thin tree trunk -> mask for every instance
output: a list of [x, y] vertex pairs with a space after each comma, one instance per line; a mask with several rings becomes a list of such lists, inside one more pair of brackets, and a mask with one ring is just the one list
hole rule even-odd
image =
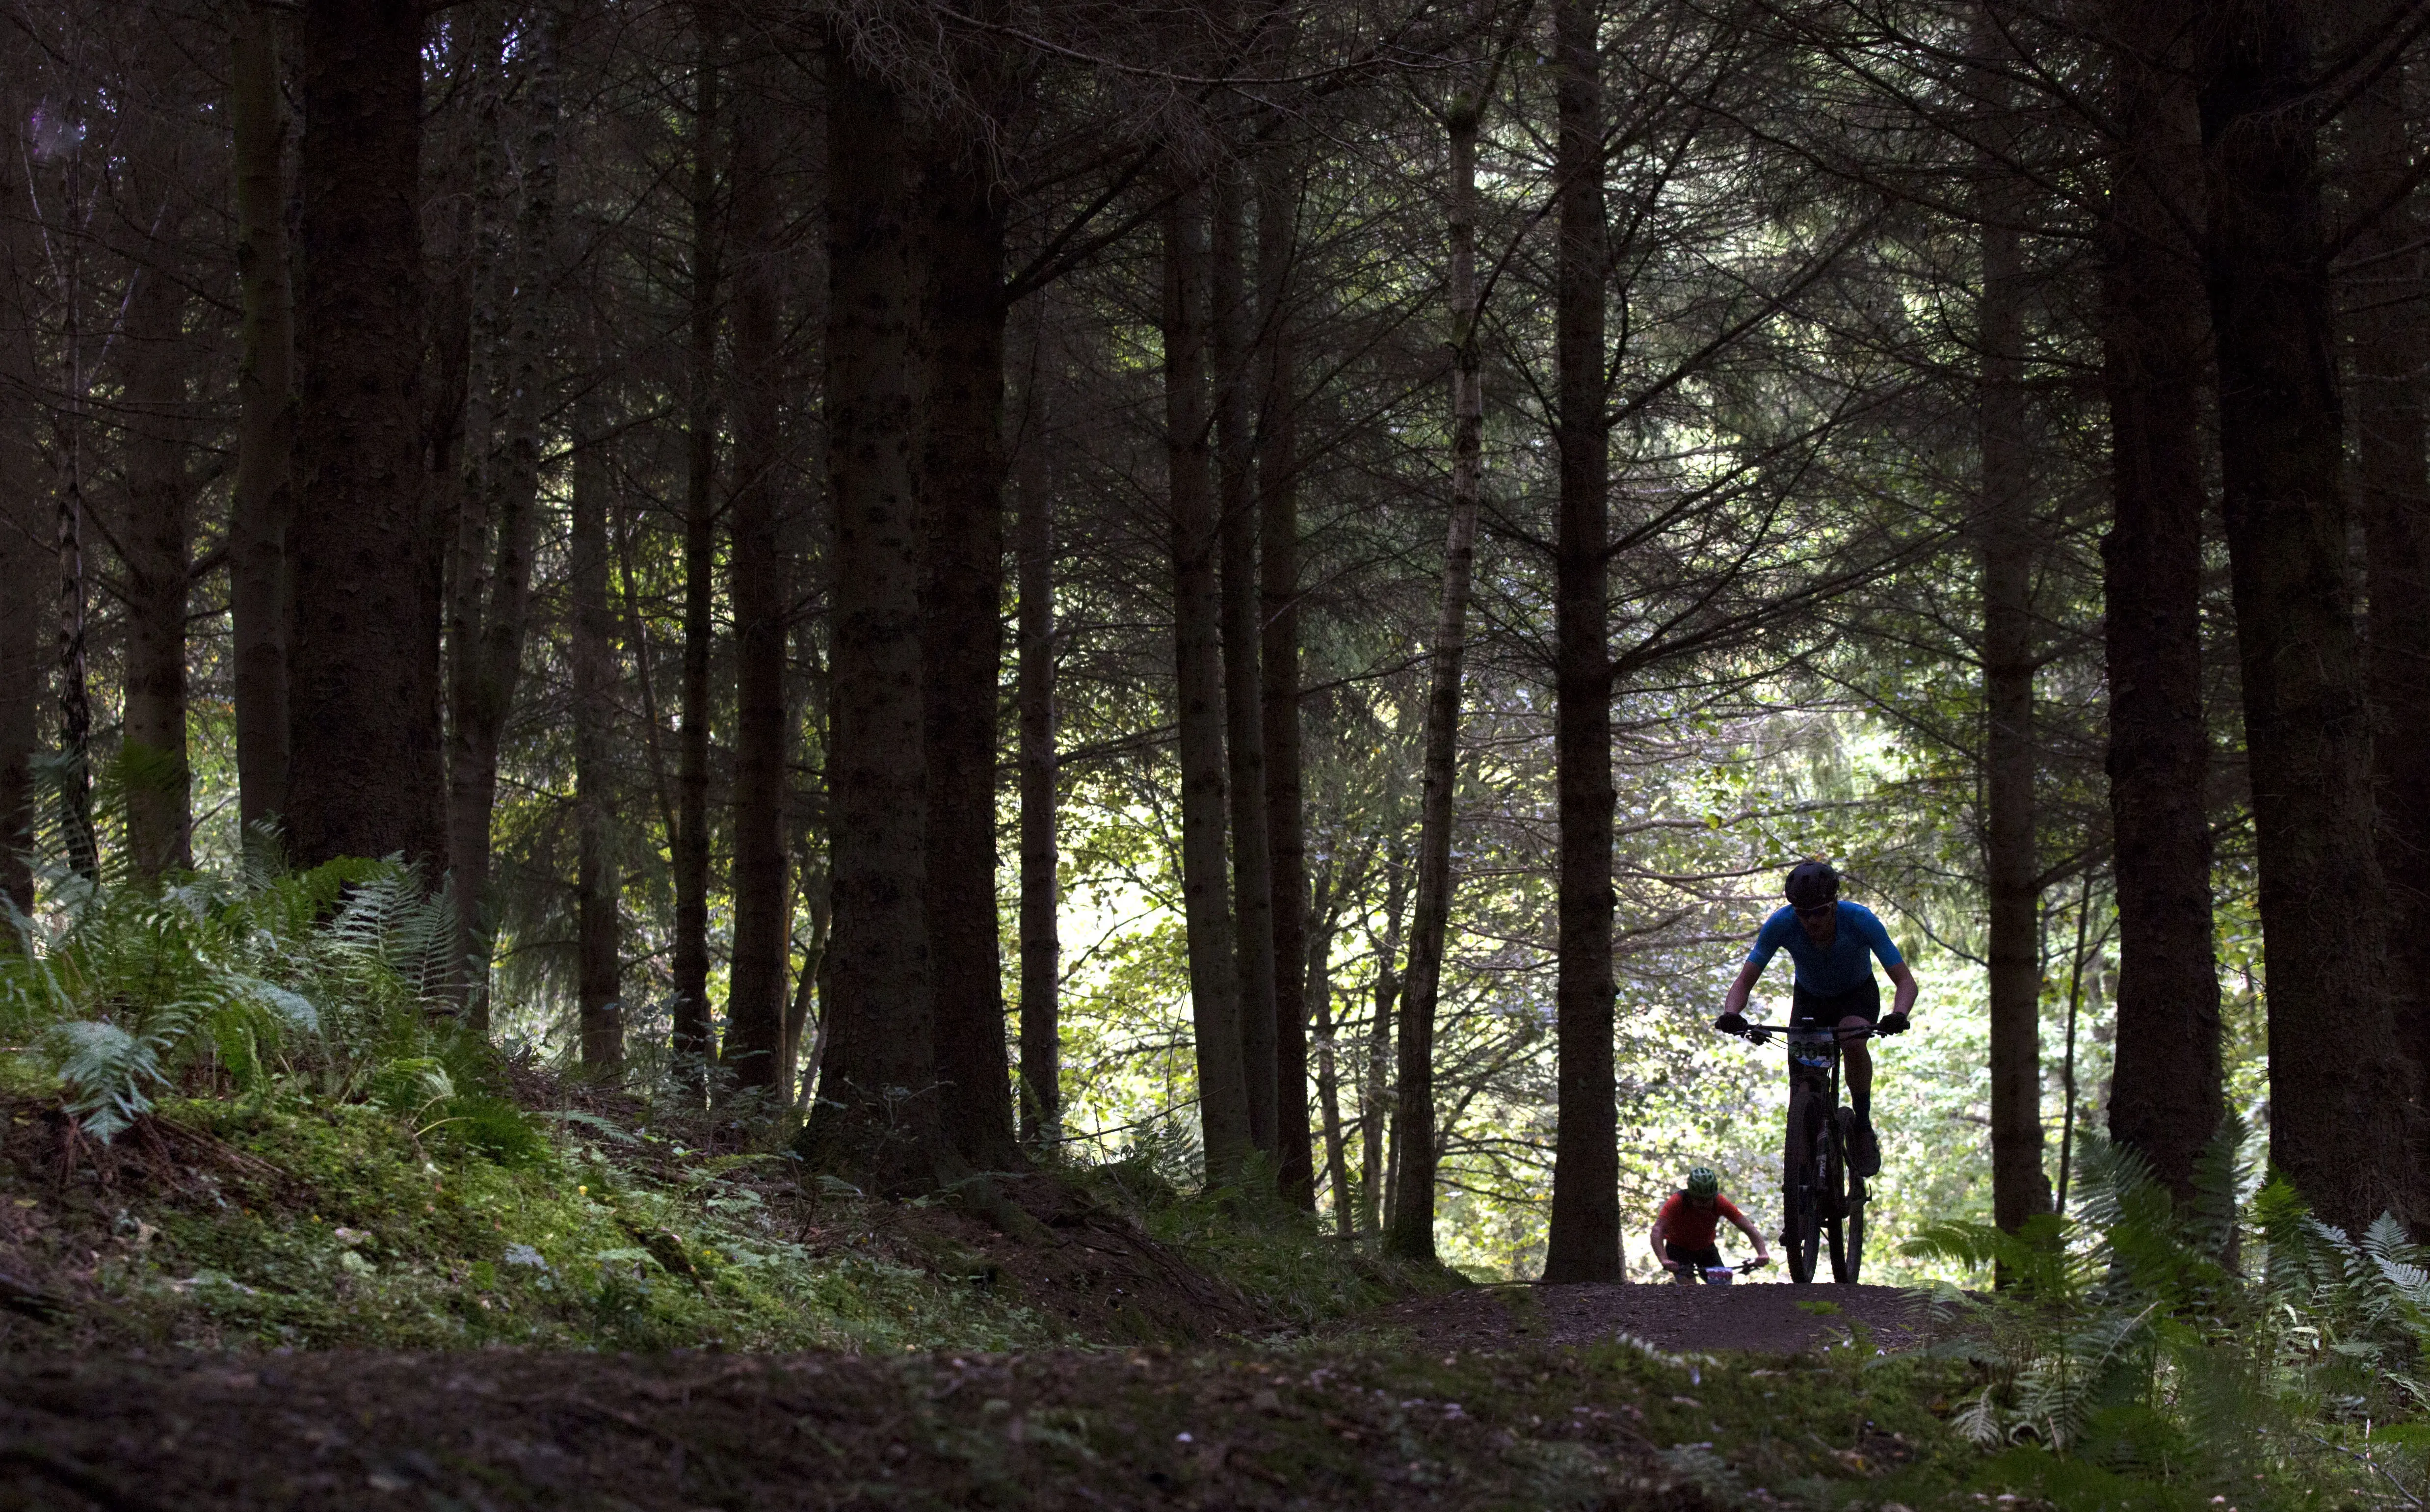
[[2165, 58], [2186, 25], [2185, 5], [2114, 0], [2107, 11], [2116, 57], [2113, 114], [2120, 129], [2106, 220], [2101, 229], [2104, 375], [2111, 418], [2113, 525], [2103, 543], [2109, 739], [2106, 758], [2120, 941], [2109, 1134], [2140, 1152], [2182, 1203], [2192, 1200], [2195, 1161], [2224, 1112], [2219, 989], [2213, 948], [2207, 793], [2208, 737], [2203, 695], [2201, 604], [2205, 490], [2200, 411], [2208, 382], [2207, 317], [2198, 253], [2186, 225], [2200, 223], [2200, 135], [2192, 85]]
[[722, 35], [718, 6], [706, 0], [694, 7], [698, 44], [692, 120], [686, 483], [683, 557], [685, 584], [674, 831], [671, 840], [675, 932], [673, 942], [671, 1048], [682, 1075], [698, 1094], [706, 1091], [707, 1069], [716, 1053], [708, 997], [707, 899], [709, 877], [708, 793], [716, 526], [717, 347], [721, 271], [717, 212]]
[[1606, 419], [1604, 142], [1597, 6], [1590, 0], [1556, 0], [1554, 64], [1557, 108], [1556, 442], [1559, 454], [1559, 496], [1556, 551], [1556, 753], [1559, 826], [1556, 1005], [1558, 1113], [1552, 1210], [1544, 1278], [1548, 1283], [1623, 1280], [1619, 1224], [1612, 932], [1616, 897], [1610, 881], [1615, 798], [1610, 772], [1610, 665], [1606, 640], [1608, 428]]
[[2079, 1011], [2083, 997], [2083, 980], [2087, 955], [2092, 872], [2086, 871], [2079, 898], [2065, 1026], [2062, 1075], [2063, 1105], [2059, 1173], [2052, 1211], [2060, 1216], [2065, 1214], [2071, 1186], [2072, 1144], [2077, 1107], [2076, 1049]]
[[[41, 743], [40, 709], [50, 662], [42, 586], [50, 578], [51, 567], [43, 543], [45, 521], [44, 478], [31, 406], [0, 407], [0, 582], [8, 588], [0, 593], [0, 895], [29, 914], [36, 903], [32, 872], [26, 859], [33, 842], [39, 799], [33, 763]], [[20, 322], [0, 335], [0, 381], [18, 392], [31, 392], [41, 365], [29, 325]], [[0, 222], [0, 274], [22, 289], [41, 273], [24, 219], [12, 216]], [[23, 164], [0, 156], [0, 198], [12, 205], [24, 202]]]
[[[2430, 1075], [2430, 459], [2422, 364], [2430, 355], [2430, 311], [2422, 249], [2425, 222], [2416, 195], [2408, 194], [2357, 237], [2349, 257], [2358, 270], [2342, 283], [2354, 372], [2355, 497], [2366, 539], [2369, 676], [2378, 809], [2377, 849], [2389, 891], [2391, 975], [2398, 1038], [2420, 1078]], [[2347, 112], [2346, 200], [2357, 207], [2381, 203], [2403, 185], [2413, 157], [2406, 139], [2405, 70], [2393, 67], [2356, 99]], [[2380, 19], [2382, 11], [2353, 6], [2358, 23]]]
[[289, 755], [286, 537], [294, 510], [292, 462], [294, 440], [293, 317], [286, 228], [286, 118], [283, 107], [276, 23], [262, 0], [242, 0], [231, 8], [229, 113], [234, 141], [238, 264], [241, 299], [237, 457], [228, 531], [229, 586], [241, 822], [248, 832], [283, 816]]
[[441, 723], [441, 557], [427, 506], [420, 428], [423, 333], [420, 153], [424, 7], [415, 0], [305, 0], [302, 89], [308, 128], [300, 150], [302, 291], [297, 312], [301, 381], [296, 453], [300, 495], [290, 557], [296, 613], [290, 666], [289, 840], [294, 859], [308, 866], [341, 856], [402, 856], [437, 874], [446, 853]]
[[1254, 492], [1250, 370], [1254, 313], [1249, 307], [1245, 276], [1245, 199], [1239, 163], [1228, 159], [1215, 173], [1212, 185], [1211, 329], [1220, 546], [1221, 618], [1230, 830], [1236, 910], [1242, 1055], [1252, 1145], [1272, 1162], [1277, 1157], [1276, 974], [1264, 746], [1257, 560], [1259, 524]]
[[791, 905], [787, 822], [788, 706], [785, 694], [787, 577], [780, 540], [784, 373], [782, 296], [779, 276], [781, 222], [774, 192], [774, 84], [768, 60], [746, 65], [749, 109], [736, 112], [732, 152], [734, 276], [733, 349], [737, 387], [731, 520], [730, 584], [735, 620], [737, 706], [733, 806], [733, 936], [725, 1029], [719, 1059], [738, 1089], [765, 1088], [771, 1108], [791, 1101], [791, 1068], [783, 1056]]
[[[1004, 582], [1005, 234], [1008, 202], [988, 132], [940, 124], [923, 176], [922, 238], [927, 256], [925, 438], [928, 573], [924, 621], [928, 754], [927, 907], [939, 1075], [947, 1088], [947, 1130], [963, 1158], [982, 1171], [1021, 1165], [1009, 1080], [997, 897], [996, 788]], [[983, 60], [963, 75], [992, 121], [1001, 119], [1006, 82], [990, 39], [968, 43]]]
[[[2039, 1026], [2040, 977], [2035, 776], [2033, 580], [2036, 525], [2022, 356], [2028, 291], [2020, 228], [2022, 208], [2014, 177], [1997, 155], [1978, 158], [1981, 281], [1976, 306], [1978, 488], [1975, 537], [1984, 605], [1979, 656], [1985, 706], [1983, 850], [1988, 912], [1989, 1106], [1995, 1222], [2012, 1232], [2051, 1206], [2044, 1165]], [[1989, 131], [2005, 140], [2008, 104], [1995, 85], [1988, 91]]]
[[1308, 893], [1306, 862], [1300, 679], [1298, 467], [1295, 345], [1290, 280], [1296, 257], [1299, 173], [1285, 145], [1270, 144], [1257, 158], [1258, 299], [1264, 358], [1258, 410], [1259, 570], [1266, 829], [1269, 839], [1274, 990], [1277, 1175], [1282, 1196], [1304, 1210], [1314, 1211], [1314, 1178], [1307, 1117], [1307, 983]]
[[826, 395], [831, 489], [837, 522], [832, 738], [829, 750], [835, 932], [827, 961], [832, 979], [820, 1093], [800, 1146], [812, 1171], [838, 1171], [880, 1193], [931, 1188], [950, 1150], [938, 1086], [925, 912], [926, 788], [917, 481], [919, 365], [914, 338], [919, 292], [913, 252], [915, 189], [903, 107], [890, 84], [857, 58], [839, 34], [827, 52], [831, 255]]
[[190, 591], [192, 488], [187, 472], [192, 424], [187, 390], [191, 349], [183, 327], [188, 298], [184, 287], [160, 268], [140, 269], [124, 317], [123, 440], [128, 511], [119, 540], [126, 576], [125, 703], [121, 767], [130, 868], [138, 878], [156, 881], [168, 872], [191, 869], [191, 777], [188, 758], [187, 626]]
[[1020, 922], [1021, 975], [1020, 1074], [1024, 1143], [1040, 1151], [1060, 1139], [1061, 1123], [1058, 1004], [1060, 972], [1056, 679], [1054, 500], [1046, 458], [1043, 403], [1033, 364], [1018, 490], [1017, 543], [1019, 614], [1018, 686], [1021, 877]]
[[1434, 1259], [1436, 1117], [1433, 1071], [1434, 1030], [1453, 887], [1451, 864], [1466, 627], [1481, 485], [1482, 393], [1475, 259], [1475, 158], [1484, 97], [1471, 79], [1461, 81], [1444, 115], [1450, 154], [1449, 283], [1453, 444], [1452, 498], [1423, 734], [1421, 826], [1408, 973], [1403, 991], [1394, 1148], [1400, 1153], [1394, 1224], [1386, 1240], [1387, 1252], [1406, 1258]]
[[[1349, 1188], [1344, 1133], [1340, 1096], [1339, 1053], [1331, 1009], [1331, 951], [1335, 936], [1331, 906], [1319, 905], [1314, 910], [1318, 920], [1308, 939], [1307, 960], [1307, 1001], [1315, 1028], [1316, 1081], [1326, 1164], [1326, 1177], [1338, 1236], [1346, 1240], [1355, 1238], [1355, 1203]], [[1316, 886], [1320, 896], [1330, 893], [1323, 877]]]
[[1396, 857], [1391, 861], [1387, 892], [1385, 933], [1376, 945], [1376, 962], [1361, 1102], [1361, 1232], [1372, 1245], [1381, 1242], [1390, 1176], [1387, 1159], [1387, 1132], [1392, 1122], [1392, 1017], [1405, 982], [1399, 969], [1407, 898], [1407, 867]]
[[582, 1065], [596, 1073], [621, 1067], [624, 1055], [618, 871], [613, 821], [618, 797], [613, 773], [614, 688], [616, 677], [614, 622], [608, 596], [608, 506], [612, 475], [604, 408], [586, 405], [574, 432], [571, 494], [570, 572], [573, 605], [571, 656], [575, 786], [578, 1041]]
[[[564, 13], [556, 8], [518, 38], [531, 122], [512, 243], [501, 235], [497, 166], [504, 155], [493, 94], [486, 98], [476, 178], [476, 253], [488, 265], [475, 275], [474, 353], [450, 630], [449, 828], [457, 913], [455, 966], [473, 1029], [486, 1033], [490, 1022], [488, 913], [491, 840], [500, 751], [522, 670], [539, 511], [541, 404], [546, 357], [543, 301], [554, 231], [558, 101], [557, 57]], [[496, 59], [486, 55], [478, 61], [498, 90]], [[493, 456], [489, 413], [495, 408], [500, 443]]]
[[1228, 808], [1220, 590], [1217, 574], [1218, 522], [1209, 475], [1207, 364], [1207, 256], [1203, 190], [1177, 191], [1163, 217], [1163, 357], [1173, 582], [1179, 766], [1181, 770], [1185, 914], [1207, 1186], [1219, 1188], [1237, 1180], [1252, 1146], [1248, 1090], [1242, 1050], [1241, 1004], [1225, 834]]
[[2348, 516], [2343, 497], [2342, 419], [2333, 346], [2315, 132], [2309, 124], [2307, 10], [2291, 0], [2242, 0], [2214, 17], [2201, 98], [2210, 215], [2205, 252], [2220, 375], [2222, 475], [2238, 631], [2269, 986], [2272, 1155], [2325, 1221], [2357, 1230], [2386, 1210], [2413, 1221], [2420, 1168], [2418, 1091], [2389, 1008], [2386, 891], [2376, 853], [2368, 708], [2348, 572]]

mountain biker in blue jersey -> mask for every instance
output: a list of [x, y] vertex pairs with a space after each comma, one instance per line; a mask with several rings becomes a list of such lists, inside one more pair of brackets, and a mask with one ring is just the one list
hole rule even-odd
[[[1786, 947], [1794, 964], [1792, 1027], [1834, 1025], [1844, 1032], [1874, 1027], [1885, 1036], [1907, 1030], [1919, 986], [1878, 918], [1864, 906], [1838, 900], [1839, 875], [1826, 862], [1810, 859], [1790, 870], [1784, 883], [1788, 906], [1775, 910], [1760, 928], [1747, 960], [1728, 990], [1717, 1030], [1741, 1034], [1748, 1024], [1744, 1013], [1751, 992], [1775, 953]], [[1854, 1158], [1859, 1175], [1877, 1174], [1881, 1158], [1869, 1114], [1872, 1065], [1864, 1037], [1840, 1035], [1848, 1088], [1858, 1123]], [[1884, 1017], [1871, 963], [1877, 955], [1895, 988], [1892, 1010]]]

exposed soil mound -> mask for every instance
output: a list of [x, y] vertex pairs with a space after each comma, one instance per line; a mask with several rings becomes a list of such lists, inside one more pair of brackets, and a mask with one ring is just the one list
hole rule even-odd
[[1738, 1285], [1726, 1287], [1580, 1284], [1487, 1287], [1406, 1302], [1364, 1321], [1400, 1329], [1434, 1343], [1475, 1349], [1533, 1345], [1583, 1345], [1629, 1336], [1670, 1351], [1734, 1351], [1789, 1355], [1833, 1340], [1860, 1325], [1877, 1346], [1895, 1348], [1917, 1333], [1916, 1292], [1878, 1286]]

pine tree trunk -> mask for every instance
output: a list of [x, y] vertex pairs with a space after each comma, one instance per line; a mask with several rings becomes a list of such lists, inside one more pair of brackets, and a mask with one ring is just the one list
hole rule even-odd
[[1386, 1252], [1407, 1258], [1434, 1259], [1436, 1118], [1433, 1070], [1434, 1031], [1453, 888], [1451, 855], [1457, 773], [1463, 657], [1481, 485], [1482, 395], [1475, 258], [1475, 159], [1483, 100], [1471, 86], [1461, 86], [1445, 115], [1450, 158], [1449, 265], [1453, 432], [1452, 500], [1423, 730], [1421, 827], [1408, 972], [1403, 989], [1394, 1147], [1400, 1154], [1394, 1225], [1387, 1237]]
[[413, 0], [305, 0], [303, 27], [300, 259], [304, 273], [297, 320], [300, 387], [296, 451], [299, 500], [291, 555], [296, 617], [290, 663], [291, 773], [287, 803], [290, 851], [299, 864], [400, 853], [436, 878], [446, 851], [441, 728], [440, 551], [427, 507], [420, 427], [423, 326], [420, 190], [423, 6]]
[[1217, 1188], [1237, 1180], [1252, 1146], [1248, 1089], [1242, 1050], [1241, 1001], [1225, 831], [1229, 803], [1223, 743], [1225, 708], [1217, 557], [1219, 529], [1209, 474], [1207, 368], [1208, 287], [1204, 190], [1178, 191], [1163, 217], [1163, 342], [1166, 435], [1171, 518], [1185, 916], [1207, 1186]]
[[1221, 614], [1230, 833], [1234, 873], [1242, 1053], [1252, 1145], [1272, 1163], [1277, 1156], [1276, 981], [1272, 866], [1266, 786], [1258, 564], [1259, 523], [1254, 491], [1251, 364], [1255, 314], [1249, 304], [1245, 276], [1246, 207], [1240, 164], [1226, 159], [1212, 177], [1211, 337], [1215, 388], [1215, 433], [1220, 546]]
[[[2388, 887], [2392, 985], [2398, 1038], [2419, 1079], [2430, 1076], [2430, 465], [2425, 465], [2424, 358], [2430, 358], [2430, 321], [2422, 246], [2426, 224], [2415, 192], [2407, 195], [2355, 240], [2340, 303], [2355, 311], [2349, 322], [2355, 431], [2355, 502], [2366, 537], [2369, 691], [2373, 716], [2379, 856]], [[2405, 112], [2405, 71], [2393, 67], [2355, 99], [2347, 112], [2346, 200], [2358, 207], [2382, 203], [2400, 188], [2410, 166]]]
[[1047, 1149], [1060, 1138], [1062, 1108], [1059, 1056], [1058, 805], [1056, 714], [1054, 502], [1044, 438], [1044, 402], [1033, 377], [1018, 487], [1017, 545], [1019, 612], [1018, 690], [1021, 872], [1020, 927], [1021, 971], [1020, 1078], [1023, 1142], [1034, 1150]]
[[2120, 943], [2110, 1136], [2140, 1152], [2181, 1202], [2192, 1200], [2194, 1163], [2223, 1114], [2219, 988], [2213, 948], [2207, 793], [2208, 737], [2203, 696], [2201, 586], [2205, 489], [2201, 436], [2208, 331], [2199, 254], [2182, 225], [2198, 223], [2199, 194], [2201, 144], [2192, 87], [2164, 61], [2186, 24], [2185, 5], [2113, 0], [2107, 21], [2115, 44], [2112, 114], [2120, 128], [2102, 248], [2104, 376], [2110, 408], [2114, 524], [2103, 543], [2106, 661], [2110, 697], [2107, 762]]
[[1340, 1094], [1340, 1055], [1331, 1006], [1330, 950], [1334, 937], [1329, 919], [1312, 932], [1309, 947], [1307, 980], [1308, 1004], [1316, 1036], [1316, 1075], [1320, 1115], [1326, 1159], [1326, 1174], [1338, 1236], [1346, 1240], [1355, 1238], [1356, 1205], [1350, 1189], [1343, 1122]]
[[[556, 58], [564, 13], [553, 8], [546, 19], [518, 37], [531, 122], [512, 241], [503, 236], [498, 64], [492, 56], [477, 60], [488, 80], [476, 172], [476, 256], [484, 260], [474, 280], [474, 351], [450, 621], [449, 830], [456, 908], [455, 965], [472, 1028], [486, 1033], [490, 1020], [488, 933], [491, 839], [500, 751], [521, 673], [538, 525], [541, 407], [547, 339], [543, 305], [555, 223], [558, 89]], [[492, 452], [492, 413], [499, 442]]]
[[1258, 299], [1264, 358], [1258, 405], [1257, 478], [1260, 525], [1261, 697], [1265, 763], [1265, 822], [1269, 841], [1274, 971], [1277, 1176], [1283, 1197], [1304, 1210], [1314, 1211], [1314, 1179], [1308, 1115], [1307, 976], [1308, 894], [1306, 862], [1300, 679], [1298, 467], [1294, 328], [1290, 305], [1292, 268], [1296, 257], [1299, 174], [1286, 148], [1272, 143], [1257, 159]]
[[[949, 1133], [962, 1157], [979, 1170], [1007, 1170], [1022, 1164], [1008, 1075], [997, 898], [996, 784], [1002, 646], [1005, 341], [1004, 244], [1007, 200], [993, 149], [979, 131], [940, 128], [923, 177], [922, 240], [927, 255], [925, 438], [928, 573], [924, 623], [928, 754], [927, 915], [935, 1000], [936, 1051]], [[995, 70], [982, 66], [968, 73], [976, 92], [992, 105], [1005, 88]]]
[[674, 827], [671, 842], [674, 917], [670, 1046], [682, 1075], [698, 1094], [706, 1091], [707, 1067], [716, 1054], [708, 998], [707, 899], [709, 877], [708, 796], [716, 527], [717, 407], [717, 339], [721, 297], [717, 148], [722, 128], [720, 104], [722, 25], [714, 0], [702, 0], [695, 8], [697, 41], [692, 124], [691, 279], [686, 385], [688, 405], [683, 553], [685, 583]]
[[583, 406], [575, 429], [572, 465], [570, 552], [572, 709], [575, 771], [577, 1028], [581, 1064], [596, 1073], [619, 1068], [624, 1056], [619, 903], [621, 889], [614, 839], [617, 794], [613, 770], [616, 663], [614, 623], [609, 604], [608, 512], [613, 476], [604, 406]]
[[286, 123], [276, 24], [262, 0], [242, 0], [231, 8], [229, 112], [234, 142], [238, 265], [241, 301], [237, 457], [228, 531], [229, 586], [241, 822], [248, 829], [283, 817], [289, 755], [286, 537], [295, 511], [292, 466], [294, 440], [293, 315], [286, 229]]
[[183, 328], [188, 297], [184, 286], [159, 270], [140, 270], [125, 313], [121, 397], [128, 515], [118, 536], [125, 574], [125, 701], [121, 768], [130, 867], [137, 878], [157, 881], [166, 872], [192, 867], [191, 778], [188, 757], [187, 627], [190, 597], [192, 493], [187, 471], [193, 424], [187, 390], [192, 352]]
[[791, 1101], [791, 1068], [783, 1055], [792, 899], [787, 830], [788, 707], [785, 694], [787, 574], [780, 540], [782, 477], [786, 475], [783, 426], [783, 312], [779, 271], [781, 226], [769, 146], [775, 130], [776, 87], [770, 61], [756, 58], [743, 76], [751, 108], [736, 112], [731, 162], [734, 265], [733, 351], [736, 375], [734, 483], [730, 497], [730, 585], [735, 621], [737, 705], [733, 807], [733, 936], [725, 1031], [719, 1059], [738, 1089], [765, 1089], [772, 1107]]
[[[1981, 276], [1976, 310], [1978, 485], [1975, 535], [1984, 606], [1979, 654], [1985, 706], [1983, 851], [1988, 913], [1989, 1105], [1995, 1222], [2013, 1232], [2030, 1217], [2050, 1211], [2049, 1185], [2043, 1167], [2039, 1024], [2040, 976], [2035, 777], [2033, 580], [2036, 527], [2022, 357], [2027, 294], [2020, 226], [2022, 209], [2013, 177], [1997, 158], [1988, 153], [1978, 161]], [[1987, 131], [2005, 138], [2007, 105], [1994, 85]]]
[[1390, 1175], [1387, 1155], [1388, 1132], [1392, 1122], [1393, 1078], [1392, 1020], [1405, 983], [1400, 967], [1407, 895], [1407, 867], [1396, 857], [1391, 861], [1387, 892], [1385, 934], [1376, 944], [1376, 962], [1361, 1090], [1361, 1232], [1371, 1245], [1379, 1244], [1383, 1235]]
[[1556, 1004], [1558, 1122], [1545, 1281], [1616, 1281], [1623, 1278], [1619, 1224], [1612, 932], [1616, 898], [1610, 878], [1615, 798], [1610, 773], [1609, 657], [1606, 639], [1608, 428], [1606, 419], [1604, 154], [1597, 7], [1591, 0], [1556, 0], [1554, 64], [1557, 108], [1556, 441], [1560, 467], [1556, 554], [1556, 751], [1559, 834]]
[[[37, 903], [28, 857], [33, 842], [39, 799], [33, 763], [41, 745], [40, 710], [50, 663], [43, 589], [51, 580], [52, 565], [41, 543], [46, 515], [44, 469], [29, 405], [0, 407], [0, 895], [29, 914]], [[0, 335], [0, 383], [20, 393], [33, 391], [41, 363], [28, 323], [15, 323]], [[41, 275], [40, 252], [23, 217], [0, 218], [0, 274], [20, 288]], [[0, 154], [0, 196], [12, 206], [25, 199], [25, 164]]]
[[904, 110], [890, 85], [853, 57], [840, 35], [827, 49], [830, 285], [826, 395], [831, 488], [837, 521], [831, 778], [834, 923], [826, 1045], [818, 1098], [800, 1147], [811, 1170], [838, 1172], [877, 1193], [929, 1189], [939, 1181], [940, 1160], [948, 1155], [935, 1050], [925, 911], [926, 789], [917, 480], [919, 368], [914, 339], [919, 293], [912, 246], [916, 199]]
[[2420, 1107], [2412, 1069], [2394, 1040], [2386, 931], [2387, 895], [2374, 845], [2370, 736], [2361, 651], [2347, 573], [2349, 518], [2343, 497], [2341, 406], [2334, 357], [2315, 132], [2308, 124], [2308, 12], [2289, 0], [2241, 0], [2216, 16], [2200, 94], [2210, 216], [2205, 254], [2219, 368], [2222, 474], [2239, 642], [2269, 986], [2272, 1156], [2327, 1222], [2358, 1229], [2386, 1210], [2414, 1221]]

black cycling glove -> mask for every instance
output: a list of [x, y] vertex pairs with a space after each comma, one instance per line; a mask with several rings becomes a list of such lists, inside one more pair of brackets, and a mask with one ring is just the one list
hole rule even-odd
[[1906, 1012], [1893, 1011], [1882, 1019], [1877, 1026], [1877, 1033], [1884, 1036], [1899, 1034], [1906, 1031], [1910, 1026], [1909, 1017]]
[[1730, 1012], [1723, 1015], [1714, 1022], [1713, 1027], [1720, 1032], [1740, 1036], [1748, 1031], [1748, 1022], [1741, 1013]]

